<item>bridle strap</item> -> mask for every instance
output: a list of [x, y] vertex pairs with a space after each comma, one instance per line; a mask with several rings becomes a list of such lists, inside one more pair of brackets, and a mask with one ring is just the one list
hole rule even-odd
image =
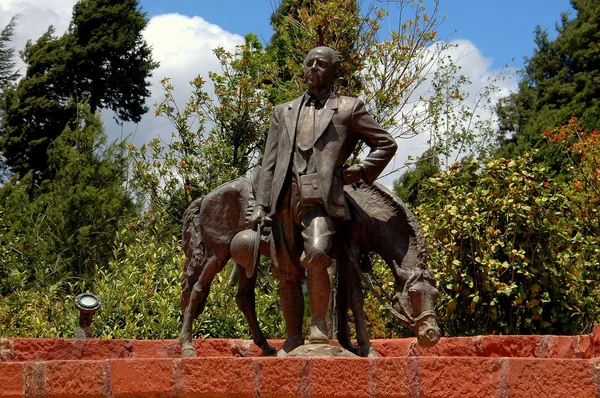
[[347, 255], [354, 268], [362, 280], [370, 291], [377, 299], [381, 305], [382, 305], [396, 317], [406, 324], [410, 327], [415, 326], [419, 321], [428, 316], [433, 316], [437, 317], [436, 313], [431, 310], [425, 311], [415, 318], [405, 313], [401, 313], [398, 311], [386, 301], [382, 298], [380, 294], [375, 289], [371, 281], [362, 271], [357, 263], [351, 255]]

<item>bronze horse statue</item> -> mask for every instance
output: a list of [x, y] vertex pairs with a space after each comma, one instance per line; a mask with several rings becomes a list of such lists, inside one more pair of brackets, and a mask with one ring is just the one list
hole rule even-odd
[[[419, 345], [427, 347], [436, 344], [441, 336], [434, 307], [439, 294], [434, 285], [433, 275], [427, 268], [427, 251], [423, 233], [414, 216], [401, 201], [379, 184], [369, 185], [360, 183], [344, 187], [353, 219], [338, 230], [332, 253], [338, 264], [338, 287], [336, 299], [339, 326], [338, 339], [341, 346], [361, 356], [376, 356], [376, 352], [370, 345], [363, 313], [364, 298], [360, 284], [362, 277], [360, 264], [367, 254], [372, 252], [380, 255], [390, 269], [395, 281], [395, 292], [390, 309], [417, 337]], [[242, 177], [224, 184], [203, 197], [193, 201], [184, 214], [183, 245], [186, 258], [183, 279], [182, 305], [184, 317], [180, 339], [183, 356], [195, 356], [195, 350], [192, 344], [192, 323], [204, 310], [213, 279], [232, 257], [232, 241], [237, 234], [248, 229], [248, 219], [254, 207], [253, 183], [259, 170], [255, 169], [253, 177]], [[236, 262], [238, 268], [239, 282], [236, 303], [246, 318], [254, 343], [261, 348], [263, 355], [274, 355], [276, 351], [267, 341], [258, 324], [255, 308], [255, 287], [257, 271], [247, 276], [240, 263]], [[358, 347], [351, 344], [347, 314], [349, 305], [352, 310], [355, 320]], [[260, 252], [269, 257], [269, 244], [263, 240], [260, 245]]]

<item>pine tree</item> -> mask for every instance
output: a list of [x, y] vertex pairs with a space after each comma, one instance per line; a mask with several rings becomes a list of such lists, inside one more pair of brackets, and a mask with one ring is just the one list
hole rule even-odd
[[500, 121], [499, 132], [502, 143], [498, 155], [508, 157], [529, 151], [533, 148], [540, 149], [536, 159], [550, 166], [556, 173], [565, 169], [564, 158], [554, 146], [547, 144], [541, 133], [552, 125], [564, 124], [573, 116], [579, 117], [580, 123], [590, 130], [600, 126], [600, 56], [600, 3], [593, 0], [572, 0], [571, 3], [576, 14], [571, 20], [568, 14], [563, 14], [557, 27], [558, 37], [551, 41], [547, 32], [538, 27], [535, 31], [534, 40], [536, 47], [533, 55], [526, 61], [518, 91], [499, 102], [497, 110]]
[[5, 91], [1, 106], [3, 114], [0, 142], [0, 149], [6, 159], [7, 165], [22, 178], [31, 171], [35, 172], [31, 183], [36, 185], [40, 177], [49, 177], [46, 154], [48, 146], [63, 130], [69, 121], [74, 119], [75, 113], [59, 89], [69, 82], [60, 71], [66, 57], [64, 38], [55, 37], [55, 28], [51, 27], [34, 43], [28, 42], [22, 53], [23, 60], [28, 64], [26, 75], [16, 86], [10, 87]]
[[18, 16], [14, 16], [7, 25], [0, 33], [0, 98], [3, 92], [6, 87], [16, 81], [19, 76], [18, 72], [15, 71], [16, 63], [14, 57], [14, 48], [8, 46], [14, 33]]
[[42, 182], [34, 199], [29, 201], [27, 192], [30, 183], [31, 173], [19, 180], [15, 178], [3, 185], [0, 191], [0, 211], [3, 215], [4, 225], [8, 226], [4, 236], [7, 242], [19, 241], [22, 255], [20, 271], [28, 274], [27, 283], [54, 283], [62, 278], [76, 276], [84, 279], [91, 277], [95, 269], [104, 267], [111, 258], [115, 236], [137, 212], [131, 193], [126, 189], [127, 175], [127, 160], [123, 143], [108, 143], [100, 117], [90, 113], [88, 106], [77, 106], [78, 117], [72, 128], [68, 126], [49, 146], [47, 159], [54, 178]]
[[[0, 103], [1, 105], [5, 90], [13, 84], [19, 78], [19, 73], [15, 70], [16, 64], [14, 57], [14, 48], [10, 47], [9, 44], [14, 33], [14, 29], [19, 15], [13, 17], [4, 29], [0, 33]], [[4, 180], [9, 173], [6, 166], [4, 157], [0, 156], [0, 172], [3, 176]], [[0, 136], [3, 134], [1, 129], [3, 116], [2, 106], [0, 106]]]
[[142, 115], [149, 110], [144, 101], [150, 95], [148, 79], [154, 69], [158, 67], [158, 63], [152, 60], [151, 49], [142, 37], [142, 33], [148, 22], [147, 15], [140, 10], [138, 0], [85, 0], [76, 3], [73, 9], [73, 15], [68, 34], [70, 55], [65, 64], [65, 73], [72, 76], [73, 85], [69, 85], [70, 97], [88, 100], [92, 113], [105, 108], [113, 110], [121, 121], [139, 122]]
[[138, 7], [138, 1], [82, 0], [75, 5], [71, 24], [68, 32], [59, 38], [52, 27], [34, 43], [28, 42], [22, 55], [27, 67], [26, 75], [16, 87], [7, 90], [0, 108], [4, 112], [0, 148], [9, 166], [21, 177], [33, 171], [32, 191], [43, 179], [52, 178], [46, 156], [48, 147], [62, 132], [66, 126], [73, 127], [77, 113], [74, 104], [81, 101], [87, 101], [93, 113], [101, 109], [112, 109], [120, 120], [138, 122], [146, 111], [145, 101], [149, 94], [147, 79], [158, 64], [152, 60], [150, 49], [140, 34], [147, 24], [146, 16]]

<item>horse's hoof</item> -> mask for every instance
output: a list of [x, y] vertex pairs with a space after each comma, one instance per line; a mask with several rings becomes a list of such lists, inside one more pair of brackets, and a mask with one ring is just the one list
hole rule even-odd
[[314, 324], [310, 326], [310, 334], [308, 339], [310, 344], [329, 344], [329, 338], [327, 334], [327, 328], [324, 322], [320, 323]]
[[276, 348], [270, 345], [267, 345], [261, 348], [262, 356], [274, 356], [278, 353], [277, 352]]
[[300, 346], [304, 345], [304, 340], [300, 337], [288, 337], [285, 341], [282, 347], [278, 352], [277, 350], [277, 357], [283, 357], [285, 356], [296, 348]]
[[182, 350], [181, 348], [182, 356], [182, 357], [186, 358], [190, 358], [197, 357], [197, 354], [195, 349], [192, 344], [188, 343], [189, 344], [182, 345]]
[[346, 344], [348, 345], [342, 345], [343, 349], [344, 348], [348, 351], [358, 356], [360, 356], [360, 352], [361, 352], [359, 347], [355, 345], [351, 344]]

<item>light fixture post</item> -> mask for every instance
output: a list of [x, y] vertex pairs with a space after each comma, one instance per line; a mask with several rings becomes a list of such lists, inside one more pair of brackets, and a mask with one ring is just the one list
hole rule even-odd
[[75, 306], [80, 311], [79, 326], [76, 331], [76, 338], [79, 339], [91, 338], [92, 335], [91, 330], [92, 317], [101, 306], [101, 302], [98, 296], [91, 293], [82, 293], [75, 298]]

